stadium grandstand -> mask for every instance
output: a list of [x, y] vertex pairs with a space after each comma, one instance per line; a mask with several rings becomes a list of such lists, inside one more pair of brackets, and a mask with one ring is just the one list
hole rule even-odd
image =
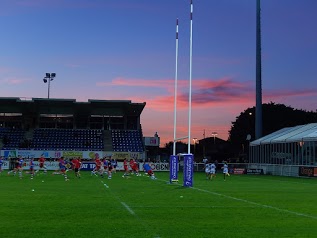
[[[142, 128], [140, 122], [140, 116], [146, 104], [145, 102], [141, 103], [133, 103], [129, 100], [92, 100], [90, 99], [86, 102], [78, 102], [74, 99], [55, 99], [33, 98], [29, 99], [13, 98], [0, 98], [0, 148], [3, 156], [9, 153], [4, 151], [30, 151], [29, 155], [34, 154], [46, 153], [50, 157], [55, 154], [60, 155], [68, 151], [81, 153], [82, 156], [96, 152], [104, 154], [117, 155], [117, 159], [125, 157], [127, 153], [133, 153], [133, 158], [143, 158], [146, 150], [143, 137]], [[120, 156], [121, 153], [125, 154]]]

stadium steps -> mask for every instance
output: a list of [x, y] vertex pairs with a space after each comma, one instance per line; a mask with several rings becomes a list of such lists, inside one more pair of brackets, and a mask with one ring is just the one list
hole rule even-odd
[[24, 137], [28, 140], [32, 140], [34, 135], [34, 129], [29, 129], [31, 130], [26, 131], [24, 135]]
[[112, 139], [111, 132], [110, 130], [105, 130], [104, 133], [104, 140], [103, 138], [104, 144], [104, 150], [107, 151], [113, 151]]

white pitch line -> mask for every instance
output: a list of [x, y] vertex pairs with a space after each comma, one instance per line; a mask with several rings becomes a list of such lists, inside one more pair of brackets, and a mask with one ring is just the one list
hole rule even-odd
[[[149, 229], [149, 226], [147, 226], [145, 221], [144, 221], [129, 207], [126, 203], [122, 202], [118, 196], [115, 196], [117, 195], [110, 190], [112, 189], [107, 189], [107, 190], [117, 201], [121, 203], [121, 205], [125, 207], [129, 212], [132, 215], [137, 219], [140, 221], [138, 222], [144, 226], [144, 230], [148, 232], [149, 233], [153, 232]], [[104, 184], [105, 187], [109, 188], [110, 187], [101, 180], [101, 183]], [[160, 236], [156, 234], [155, 234], [154, 238], [160, 238]]]
[[[291, 214], [308, 218], [315, 219], [317, 220], [317, 216], [314, 216], [302, 213], [291, 211], [286, 209], [282, 209], [277, 207], [272, 206], [258, 203], [254, 202], [244, 199], [234, 197], [227, 195], [222, 194], [206, 190], [197, 188], [195, 187], [189, 187], [189, 188], [203, 192], [209, 193], [215, 195], [227, 198], [234, 200], [243, 202], [261, 207], [267, 208], [282, 212]], [[161, 181], [168, 182], [168, 181], [160, 179], [157, 180]], [[182, 186], [182, 184], [174, 184], [177, 185]]]
[[132, 208], [205, 208], [203, 209], [208, 208], [226, 208], [230, 209], [235, 208], [254, 208], [259, 206], [252, 205], [254, 206], [248, 205], [250, 206], [132, 206]]
[[317, 216], [314, 216], [302, 213], [292, 211], [285, 209], [283, 209], [268, 205], [258, 203], [243, 199], [234, 197], [227, 195], [222, 194], [214, 192], [213, 192], [206, 190], [193, 187], [190, 188], [196, 190], [209, 193], [215, 195], [227, 198], [234, 200], [243, 202], [261, 207], [268, 208], [282, 212], [283, 212], [299, 216], [315, 219], [317, 220]]
[[135, 215], [134, 211], [125, 203], [123, 202], [120, 203], [133, 215]]

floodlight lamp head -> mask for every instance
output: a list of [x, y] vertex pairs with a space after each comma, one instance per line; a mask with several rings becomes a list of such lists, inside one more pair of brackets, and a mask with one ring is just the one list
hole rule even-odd
[[51, 78], [52, 78], [56, 77], [56, 73], [51, 73]]
[[45, 78], [43, 78], [43, 82], [46, 83], [47, 83], [47, 79]]
[[46, 73], [46, 77], [49, 78], [50, 77], [50, 73]]

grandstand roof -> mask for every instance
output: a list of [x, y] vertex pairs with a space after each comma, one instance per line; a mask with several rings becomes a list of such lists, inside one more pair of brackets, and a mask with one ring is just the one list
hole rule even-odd
[[255, 146], [263, 144], [285, 143], [297, 142], [304, 141], [317, 141], [317, 123], [310, 123], [310, 124], [294, 126], [295, 127], [290, 127], [284, 128], [270, 134], [251, 142], [249, 146]]
[[101, 100], [89, 99], [88, 102], [77, 102], [76, 99], [36, 98], [28, 99], [28, 100], [20, 98], [14, 97], [0, 97], [0, 113], [29, 113], [52, 114], [83, 114], [98, 115], [119, 116], [123, 116], [127, 115], [132, 116], [140, 116], [147, 102], [139, 103], [133, 103], [129, 100]]

